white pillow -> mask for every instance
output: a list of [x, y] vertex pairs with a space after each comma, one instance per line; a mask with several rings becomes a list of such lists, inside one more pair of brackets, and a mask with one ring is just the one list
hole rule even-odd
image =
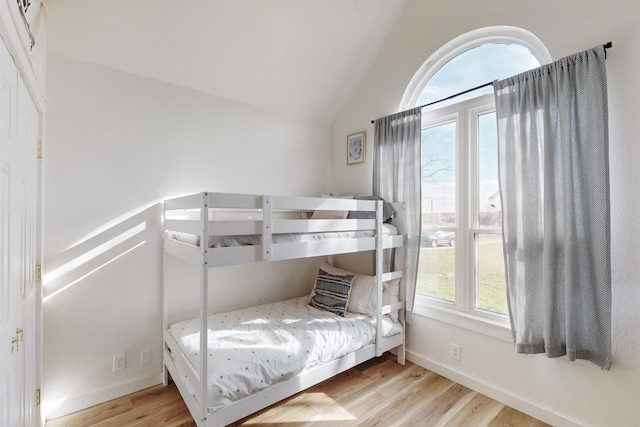
[[[350, 211], [326, 210], [316, 210], [312, 215], [311, 219], [346, 219]], [[342, 197], [336, 197], [343, 199], [353, 199], [353, 196], [344, 196]], [[324, 198], [333, 198], [333, 196], [329, 195], [322, 194], [321, 197]]]
[[[389, 305], [395, 303], [399, 301], [400, 283], [400, 279], [394, 279], [384, 283], [383, 286], [383, 305]], [[392, 311], [387, 315], [396, 323], [398, 323], [398, 311]]]
[[[377, 309], [375, 292], [376, 288], [375, 276], [364, 275], [347, 271], [333, 266], [324, 262], [320, 268], [333, 275], [346, 275], [355, 274], [351, 287], [351, 291], [347, 307], [347, 311], [355, 313], [365, 314], [369, 316], [375, 316]], [[399, 301], [399, 278], [383, 283], [383, 305], [389, 305]], [[395, 311], [388, 314], [392, 321], [398, 323], [398, 312]]]

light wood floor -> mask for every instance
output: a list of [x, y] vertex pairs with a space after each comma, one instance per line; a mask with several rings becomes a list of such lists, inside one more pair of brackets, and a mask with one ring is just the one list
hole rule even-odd
[[[403, 366], [396, 363], [392, 355], [387, 354], [382, 357], [365, 363], [232, 425], [235, 426], [293, 427], [380, 426], [422, 426], [427, 427], [444, 426], [495, 427], [499, 426], [538, 427], [548, 425], [409, 362]], [[156, 426], [191, 427], [195, 425], [175, 386], [164, 387], [159, 385], [76, 413], [47, 422], [45, 427], [83, 427], [87, 426], [110, 427]]]

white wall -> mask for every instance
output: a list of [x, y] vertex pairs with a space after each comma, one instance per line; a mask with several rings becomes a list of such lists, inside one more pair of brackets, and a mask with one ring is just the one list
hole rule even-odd
[[[331, 126], [294, 119], [227, 100], [51, 54], [48, 64], [48, 110], [46, 150], [45, 209], [44, 395], [44, 412], [56, 416], [158, 382], [161, 369], [161, 276], [160, 201], [171, 196], [206, 191], [301, 195], [313, 195], [331, 191]], [[212, 277], [226, 284], [226, 292], [213, 293], [222, 308], [239, 307], [258, 300], [269, 301], [300, 295], [310, 290], [318, 260], [306, 260], [301, 263], [275, 263], [220, 269]], [[111, 373], [112, 355], [126, 353], [127, 367], [123, 372]], [[139, 366], [140, 351], [151, 350], [151, 365]], [[197, 274], [190, 293], [197, 290]], [[179, 308], [187, 308], [181, 299]]]
[[[568, 0], [561, 2], [517, 2], [502, 0], [475, 2], [456, 0], [428, 2], [414, 0], [409, 3], [371, 69], [334, 124], [334, 190], [343, 193], [365, 193], [371, 190], [373, 128], [371, 120], [397, 111], [403, 93], [414, 73], [434, 51], [457, 36], [478, 28], [499, 25], [511, 25], [529, 30], [543, 41], [555, 59], [610, 41], [614, 47], [608, 53], [607, 66], [609, 87], [613, 297], [613, 365], [611, 371], [601, 371], [585, 364], [536, 356], [516, 355], [511, 343], [449, 324], [418, 315], [408, 329], [409, 358], [556, 425], [613, 426], [636, 426], [640, 415], [637, 398], [640, 394], [640, 311], [637, 306], [640, 296], [640, 271], [637, 267], [640, 251], [637, 241], [640, 231], [637, 209], [640, 204], [640, 170], [637, 166], [640, 161], [640, 125], [634, 116], [640, 109], [640, 82], [637, 78], [640, 38], [638, 23], [640, 4], [623, 0], [597, 1]], [[345, 135], [365, 128], [369, 136], [367, 161], [364, 165], [346, 166], [344, 158]], [[449, 358], [447, 351], [450, 341], [462, 346], [462, 361], [456, 362]]]

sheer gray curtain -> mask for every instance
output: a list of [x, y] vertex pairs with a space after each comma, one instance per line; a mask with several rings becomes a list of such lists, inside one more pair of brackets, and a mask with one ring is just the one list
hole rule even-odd
[[417, 108], [375, 120], [374, 145], [373, 194], [390, 201], [398, 201], [405, 202], [407, 218], [405, 224], [408, 240], [406, 245], [403, 270], [406, 283], [406, 322], [411, 322], [414, 304], [420, 242], [421, 214], [421, 126], [422, 108]]
[[611, 298], [610, 229], [607, 93], [604, 48], [597, 47], [507, 79], [494, 83], [498, 128], [499, 174], [503, 213], [504, 250], [510, 315], [516, 351], [520, 353], [544, 353], [549, 357], [567, 356], [569, 360], [587, 359], [607, 370], [611, 364]]

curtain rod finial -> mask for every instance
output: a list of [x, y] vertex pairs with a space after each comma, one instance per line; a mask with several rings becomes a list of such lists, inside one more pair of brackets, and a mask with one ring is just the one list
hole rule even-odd
[[607, 49], [612, 48], [612, 41], [608, 42], [603, 45], [604, 50], [604, 54], [605, 60], [607, 57]]

